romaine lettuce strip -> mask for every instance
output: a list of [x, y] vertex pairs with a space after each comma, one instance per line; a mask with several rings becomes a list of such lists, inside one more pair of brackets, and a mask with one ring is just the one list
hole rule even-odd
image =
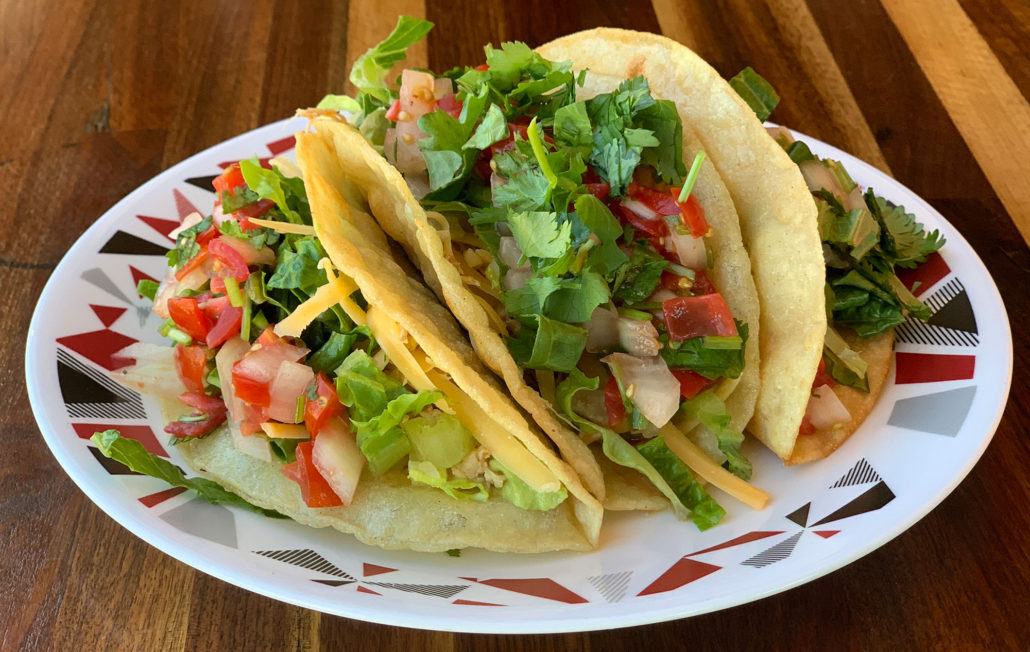
[[225, 504], [239, 506], [271, 518], [288, 518], [278, 512], [258, 507], [210, 480], [198, 477], [187, 478], [179, 468], [170, 462], [146, 450], [140, 442], [121, 436], [118, 430], [111, 429], [94, 433], [90, 439], [106, 457], [123, 464], [133, 471], [159, 479], [173, 486], [194, 490], [202, 497], [214, 504]]
[[704, 531], [720, 522], [725, 515], [725, 511], [707, 492], [687, 466], [669, 449], [663, 438], [659, 436], [642, 444], [635, 449], [652, 465], [663, 478], [667, 480], [677, 496], [690, 511], [690, 518], [700, 530]]
[[744, 480], [749, 480], [752, 474], [752, 464], [742, 453], [740, 449], [743, 441], [743, 434], [731, 427], [731, 416], [725, 403], [719, 398], [714, 389], [709, 389], [686, 401], [681, 406], [681, 412], [689, 419], [699, 423], [710, 431], [717, 438], [719, 450], [727, 457], [726, 466], [729, 471]]
[[443, 397], [440, 391], [421, 391], [416, 393], [404, 393], [392, 399], [379, 414], [366, 421], [352, 421], [355, 428], [357, 444], [368, 462], [370, 471], [378, 477], [389, 470], [410, 453], [410, 443], [404, 431], [399, 427], [403, 420], [410, 415], [418, 414], [429, 405]]
[[425, 460], [421, 461], [409, 460], [408, 465], [408, 478], [414, 482], [421, 483], [442, 490], [450, 497], [461, 500], [486, 501], [489, 497], [489, 491], [484, 485], [473, 480], [460, 478], [448, 479], [447, 471], [436, 466], [431, 462]]
[[555, 508], [569, 496], [567, 490], [563, 485], [556, 491], [546, 492], [534, 490], [498, 460], [493, 457], [489, 463], [491, 470], [504, 475], [506, 479], [501, 488], [501, 496], [517, 507], [528, 510], [547, 511]]
[[596, 390], [599, 386], [599, 379], [595, 377], [588, 377], [578, 369], [573, 369], [569, 376], [559, 384], [556, 390], [557, 405], [564, 414], [583, 431], [589, 434], [599, 434], [602, 438], [602, 451], [612, 462], [637, 471], [644, 475], [670, 502], [677, 517], [683, 519], [691, 518], [691, 510], [682, 500], [666, 479], [647, 459], [643, 454], [623, 439], [618, 433], [597, 424], [576, 413], [572, 406], [573, 395], [581, 390]]
[[457, 464], [476, 448], [476, 441], [471, 432], [453, 415], [435, 411], [428, 414], [411, 418], [400, 425], [411, 444], [411, 458], [417, 461], [429, 461], [439, 468], [447, 469]]

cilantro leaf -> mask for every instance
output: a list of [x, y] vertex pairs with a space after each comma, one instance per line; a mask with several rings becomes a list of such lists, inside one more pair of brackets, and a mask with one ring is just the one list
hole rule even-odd
[[508, 219], [508, 224], [519, 247], [525, 256], [536, 258], [557, 258], [565, 254], [571, 243], [571, 225], [567, 221], [560, 224], [555, 213], [541, 211], [511, 212]]
[[642, 301], [652, 294], [660, 282], [662, 272], [668, 267], [669, 263], [666, 259], [649, 247], [638, 244], [634, 248], [627, 264], [620, 272], [620, 276], [615, 285], [613, 296], [631, 303]]
[[896, 265], [907, 268], [912, 268], [925, 260], [927, 256], [941, 248], [946, 242], [937, 230], [927, 233], [922, 224], [918, 223], [914, 215], [905, 212], [903, 207], [892, 205], [883, 198], [876, 195], [871, 189], [867, 189], [864, 195], [866, 205], [883, 228], [883, 249], [893, 258]]

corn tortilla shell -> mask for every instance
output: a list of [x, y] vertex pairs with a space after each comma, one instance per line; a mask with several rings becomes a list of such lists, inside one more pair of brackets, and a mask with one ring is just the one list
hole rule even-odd
[[868, 365], [867, 376], [870, 391], [866, 392], [840, 385], [834, 387], [834, 391], [851, 415], [851, 419], [832, 428], [820, 429], [813, 433], [799, 436], [791, 455], [786, 461], [789, 466], [823, 459], [835, 450], [855, 432], [872, 410], [885, 385], [893, 355], [894, 330], [866, 338], [860, 337], [849, 329], [841, 329], [840, 333], [850, 347], [857, 352]]
[[366, 471], [350, 506], [312, 509], [304, 505], [298, 485], [281, 474], [280, 464], [261, 461], [234, 450], [231, 434], [224, 428], [209, 436], [181, 443], [177, 448], [190, 466], [203, 476], [215, 481], [254, 504], [267, 509], [273, 509], [305, 525], [318, 528], [331, 527], [354, 536], [361, 542], [383, 548], [438, 552], [459, 548], [477, 547], [500, 552], [530, 553], [563, 550], [590, 550], [593, 546], [584, 534], [569, 499], [550, 512], [521, 510], [502, 498], [492, 498], [485, 502], [455, 500], [438, 490], [427, 486], [413, 485], [403, 470], [396, 470], [375, 479]]
[[376, 152], [357, 131], [345, 123], [327, 117], [314, 120], [315, 129], [331, 143], [339, 158], [340, 164], [366, 193], [373, 213], [385, 232], [400, 244], [421, 270], [426, 282], [447, 305], [468, 332], [473, 346], [485, 365], [501, 376], [514, 400], [527, 411], [557, 446], [564, 460], [569, 463], [592, 493], [600, 499], [604, 496], [604, 481], [596, 462], [584, 443], [554, 414], [550, 405], [534, 390], [527, 386], [505, 343], [490, 324], [486, 311], [462, 282], [458, 268], [445, 258], [442, 239], [426, 213], [412, 194], [400, 173]]
[[762, 309], [760, 327], [760, 389], [749, 431], [784, 460], [791, 457], [821, 354], [826, 327], [823, 288], [825, 272], [816, 220], [816, 209], [798, 168], [768, 134], [754, 113], [710, 65], [685, 46], [662, 36], [617, 29], [602, 28], [565, 36], [538, 49], [547, 58], [573, 61], [573, 68], [589, 68], [592, 73], [620, 79], [644, 74], [656, 96], [675, 101], [686, 127], [692, 129], [725, 183], [739, 215], [744, 244], [747, 248]]
[[[585, 539], [592, 545], [596, 545], [602, 517], [602, 506], [585, 488], [573, 470], [558, 457], [537, 433], [532, 430], [519, 410], [502, 392], [476, 356], [453, 317], [422, 285], [410, 278], [396, 262], [388, 249], [380, 245], [377, 236], [382, 232], [359, 210], [354, 210], [337, 189], [348, 179], [353, 179], [377, 218], [382, 208], [381, 185], [366, 186], [355, 173], [361, 170], [361, 165], [344, 165], [332, 124], [351, 129], [348, 125], [327, 120], [315, 120], [316, 133], [298, 133], [296, 151], [304, 176], [317, 234], [334, 265], [357, 284], [369, 305], [374, 305], [406, 331], [439, 370], [449, 375], [457, 386], [481, 406], [534, 456], [543, 462], [568, 490]], [[359, 146], [370, 151], [369, 158], [379, 159], [378, 154], [361, 138]], [[551, 518], [540, 512], [540, 518]]]

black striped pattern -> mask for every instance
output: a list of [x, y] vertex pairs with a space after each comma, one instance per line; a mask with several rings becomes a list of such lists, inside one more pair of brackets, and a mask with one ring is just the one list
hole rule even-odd
[[66, 402], [65, 406], [70, 418], [75, 419], [142, 419], [146, 418], [140, 394], [119, 384], [100, 371], [80, 361], [62, 348], [57, 348], [57, 364], [65, 366], [99, 386], [107, 393], [113, 396], [114, 400], [110, 402]]
[[365, 582], [371, 585], [431, 596], [446, 598], [448, 599], [468, 588], [468, 585], [425, 585], [394, 583]]
[[[948, 327], [932, 325], [916, 318], [911, 318], [896, 328], [897, 341], [908, 343], [943, 346], [964, 346], [973, 347], [978, 346], [979, 342], [978, 334]], [[960, 280], [956, 278], [950, 281], [924, 301], [935, 314], [947, 304], [961, 294], [965, 294], [965, 289]]]
[[348, 579], [355, 579], [350, 575], [343, 571], [311, 549], [302, 549], [298, 550], [266, 551], [252, 551], [258, 554], [275, 560], [294, 565], [310, 570]]
[[846, 474], [833, 484], [830, 488], [836, 488], [882, 481], [880, 475], [871, 467], [864, 457]]
[[588, 580], [609, 603], [620, 602], [625, 595], [632, 575], [632, 571], [624, 571], [624, 572], [588, 577]]
[[799, 531], [787, 539], [744, 561], [742, 564], [756, 568], [763, 568], [774, 563], [785, 559], [791, 555], [804, 531]]

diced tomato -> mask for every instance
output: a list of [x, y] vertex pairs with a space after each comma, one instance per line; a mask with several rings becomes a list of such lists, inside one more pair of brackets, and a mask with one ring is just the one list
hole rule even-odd
[[691, 370], [682, 369], [684, 370], [671, 370], [671, 372], [677, 379], [680, 383], [681, 396], [686, 399], [691, 399], [717, 383], [719, 379], [709, 379]]
[[801, 423], [799, 430], [799, 435], [810, 435], [814, 433], [816, 429], [809, 419], [807, 415], [805, 415]]
[[208, 434], [220, 425], [226, 421], [226, 412], [218, 414], [208, 414], [205, 419], [194, 421], [184, 421], [180, 420], [169, 423], [164, 430], [168, 433], [178, 438], [183, 439], [190, 437], [201, 437]]
[[206, 356], [202, 346], [188, 346], [177, 344], [174, 354], [176, 370], [185, 387], [189, 390], [199, 392], [203, 391], [204, 381], [206, 373]]
[[307, 349], [292, 345], [276, 335], [270, 326], [258, 338], [251, 350], [232, 366], [232, 385], [237, 397], [243, 401], [261, 407], [268, 408], [271, 404], [270, 386], [278, 373], [282, 361], [300, 362], [307, 353]]
[[479, 71], [487, 71], [490, 69], [489, 68], [488, 64], [484, 63], [475, 67], [474, 70]]
[[207, 335], [211, 328], [210, 318], [200, 309], [196, 297], [176, 297], [168, 300], [167, 304], [169, 315], [178, 328], [190, 335], [193, 339], [202, 341], [206, 340]]
[[826, 385], [833, 387], [837, 384], [836, 380], [826, 371], [826, 361], [824, 356], [820, 360], [813, 384], [813, 389]]
[[[509, 123], [509, 137], [495, 143], [490, 146], [492, 154], [496, 155], [514, 149], [515, 134], [518, 134], [522, 140], [528, 140], [528, 125]], [[554, 142], [550, 138], [545, 136], [545, 141], [550, 142]]]
[[718, 292], [704, 270], [697, 270], [695, 273], [695, 278], [691, 288], [691, 292], [696, 295], [706, 295], [716, 293]]
[[456, 119], [459, 119], [461, 113], [463, 108], [463, 103], [454, 95], [450, 95], [438, 100], [437, 105], [437, 109], [444, 111]]
[[658, 219], [642, 216], [617, 202], [614, 202], [608, 205], [615, 215], [622, 218], [623, 223], [628, 222], [647, 237], [657, 239], [668, 235], [668, 224], [662, 219]]
[[662, 271], [661, 282], [663, 287], [671, 291], [682, 294], [691, 288], [691, 282], [689, 278], [667, 271]]
[[628, 191], [629, 197], [640, 202], [661, 216], [670, 215], [680, 215], [681, 209], [675, 198], [667, 192], [663, 192], [649, 188], [634, 181], [629, 184]]
[[588, 193], [602, 200], [608, 196], [610, 192], [610, 184], [605, 182], [601, 182], [597, 183], [584, 183]]
[[615, 376], [610, 377], [604, 389], [604, 397], [609, 427], [613, 428], [617, 428], [624, 423], [627, 413]]
[[209, 332], [206, 338], [206, 343], [209, 348], [215, 348], [220, 346], [231, 337], [239, 332], [242, 322], [243, 311], [242, 307], [237, 307], [230, 305], [223, 308], [215, 324]]
[[270, 406], [270, 399], [269, 382], [264, 382], [244, 376], [237, 375], [234, 368], [232, 377], [233, 389], [237, 397], [243, 401], [259, 406], [266, 407]]
[[340, 401], [335, 387], [325, 374], [320, 372], [317, 376], [315, 389], [316, 399], [307, 398], [305, 406], [304, 422], [311, 436], [315, 438], [327, 420], [343, 413], [344, 407]]
[[212, 184], [219, 197], [225, 192], [232, 192], [235, 188], [246, 185], [243, 177], [241, 169], [238, 163], [234, 163], [228, 167], [217, 177], [213, 180]]
[[196, 242], [202, 246], [203, 246], [219, 235], [219, 229], [213, 225], [211, 227], [196, 236]]
[[[233, 216], [242, 223], [246, 218], [257, 218], [264, 214], [275, 205], [273, 201], [268, 199], [260, 199], [233, 212]], [[249, 225], [253, 228], [261, 228], [254, 225]]]
[[[690, 194], [685, 202], [678, 202], [683, 221], [686, 226], [694, 237], [701, 237], [705, 235], [710, 231], [710, 227], [705, 218], [703, 208], [699, 203], [694, 195]], [[671, 194], [674, 200], [678, 197], [680, 190], [673, 187]]]
[[209, 255], [216, 261], [213, 270], [213, 276], [231, 276], [241, 282], [246, 280], [249, 276], [249, 270], [246, 262], [239, 252], [220, 238], [216, 238], [209, 243], [208, 248]]
[[395, 99], [385, 114], [385, 118], [396, 123], [398, 120], [401, 109], [400, 106], [400, 99]]
[[281, 470], [284, 475], [298, 484], [300, 488], [302, 497], [307, 506], [316, 508], [323, 507], [341, 506], [343, 503], [314, 465], [312, 461], [312, 455], [313, 441], [299, 443], [295, 449], [296, 461], [282, 466]]
[[225, 412], [227, 408], [221, 398], [209, 396], [201, 391], [190, 391], [182, 394], [178, 397], [179, 401], [187, 405], [204, 414], [213, 415]]
[[720, 294], [710, 294], [701, 296], [679, 297], [663, 301], [663, 314], [670, 340], [679, 341], [701, 336], [713, 335], [720, 336], [732, 336], [737, 334], [737, 329], [728, 306]]
[[203, 248], [175, 273], [175, 278], [181, 281], [192, 272], [197, 269], [207, 260], [209, 255], [206, 248]]

